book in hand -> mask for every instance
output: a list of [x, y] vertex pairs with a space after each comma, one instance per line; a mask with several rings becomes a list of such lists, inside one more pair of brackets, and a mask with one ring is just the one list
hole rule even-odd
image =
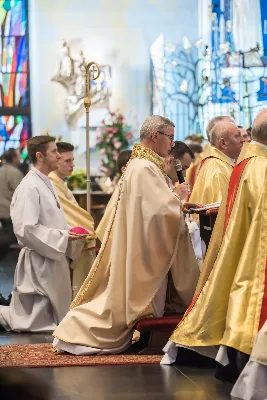
[[190, 211], [197, 212], [206, 211], [212, 209], [219, 208], [221, 203], [222, 202], [216, 202], [214, 203], [208, 204], [200, 208], [191, 208]]

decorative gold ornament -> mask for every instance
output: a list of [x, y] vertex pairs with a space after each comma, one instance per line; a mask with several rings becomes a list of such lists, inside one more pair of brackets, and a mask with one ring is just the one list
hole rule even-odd
[[86, 170], [87, 192], [87, 210], [90, 214], [91, 199], [90, 194], [91, 190], [90, 169], [90, 139], [89, 116], [89, 109], [91, 105], [91, 80], [94, 81], [99, 78], [101, 72], [100, 65], [93, 61], [87, 64], [85, 68], [85, 91], [84, 104], [86, 111]]
[[[61, 47], [63, 54], [59, 64], [59, 68], [56, 74], [52, 77], [51, 81], [60, 83], [65, 89], [67, 93], [65, 108], [65, 118], [68, 125], [73, 126], [84, 112], [84, 100], [86, 88], [86, 83], [84, 77], [86, 73], [87, 62], [82, 50], [81, 50], [78, 58], [71, 57], [70, 45], [64, 39], [61, 43]], [[90, 92], [91, 106], [95, 107], [100, 105], [104, 108], [108, 108], [109, 98], [111, 94], [110, 81], [111, 83], [111, 70], [110, 66], [105, 65], [100, 67], [100, 72], [98, 76], [94, 81], [94, 83], [90, 88]]]

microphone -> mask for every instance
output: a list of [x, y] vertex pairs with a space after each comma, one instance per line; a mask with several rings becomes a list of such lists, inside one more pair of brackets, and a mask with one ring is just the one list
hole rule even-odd
[[176, 171], [178, 180], [180, 184], [185, 182], [185, 180], [183, 174], [182, 167], [181, 163], [179, 159], [174, 159], [173, 164], [174, 167]]

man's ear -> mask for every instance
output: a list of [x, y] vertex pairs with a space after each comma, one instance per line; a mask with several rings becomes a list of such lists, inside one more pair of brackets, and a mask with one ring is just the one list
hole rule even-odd
[[158, 133], [155, 131], [154, 130], [151, 134], [151, 139], [154, 141], [156, 141], [158, 137]]
[[44, 156], [43, 155], [41, 152], [37, 152], [36, 155], [37, 162], [38, 161], [43, 161]]
[[225, 138], [221, 138], [220, 141], [221, 146], [224, 150], [227, 146], [226, 143]]

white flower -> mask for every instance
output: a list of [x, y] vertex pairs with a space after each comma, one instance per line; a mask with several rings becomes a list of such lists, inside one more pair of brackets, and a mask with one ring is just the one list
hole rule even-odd
[[180, 86], [180, 91], [183, 93], [187, 93], [188, 91], [188, 82], [185, 80], [183, 80]]
[[169, 53], [171, 53], [175, 51], [176, 47], [175, 45], [171, 43], [167, 43], [165, 46], [165, 50]]
[[201, 47], [203, 43], [203, 39], [200, 39], [198, 40], [194, 43], [195, 48], [196, 47], [197, 48], [201, 48]]
[[230, 50], [230, 43], [228, 42], [224, 43], [223, 42], [220, 46], [220, 48], [221, 52], [225, 54], [229, 52]]
[[100, 149], [100, 153], [103, 154], [107, 153], [106, 152], [106, 150], [107, 149], [104, 148]]
[[117, 150], [118, 149], [121, 147], [122, 143], [118, 141], [118, 142], [115, 143], [114, 146]]
[[185, 36], [183, 39], [183, 45], [184, 49], [188, 51], [189, 50], [191, 49], [191, 44], [188, 38], [188, 37]]

